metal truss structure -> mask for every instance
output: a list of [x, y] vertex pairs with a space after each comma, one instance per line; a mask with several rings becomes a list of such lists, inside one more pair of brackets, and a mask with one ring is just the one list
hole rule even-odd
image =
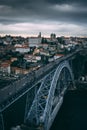
[[[66, 61], [64, 61], [60, 63], [57, 68], [55, 68], [48, 74], [44, 77], [38, 90], [30, 107], [28, 107], [27, 107], [26, 112], [27, 113], [25, 117], [25, 122], [34, 126], [40, 127], [44, 130], [49, 130], [56, 115], [58, 111], [62, 104], [64, 95], [67, 89], [70, 85], [74, 85], [74, 78], [70, 67], [68, 62]], [[29, 96], [27, 99], [27, 105], [28, 106], [29, 100]]]

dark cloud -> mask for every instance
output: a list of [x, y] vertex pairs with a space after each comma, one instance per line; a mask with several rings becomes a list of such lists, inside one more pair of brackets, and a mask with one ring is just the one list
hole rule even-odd
[[87, 20], [87, 0], [54, 0], [0, 0], [0, 23], [4, 24], [4, 25], [20, 23], [40, 23], [57, 22], [57, 21], [62, 23], [73, 24], [84, 26], [86, 26]]
[[42, 1], [39, 0], [33, 1], [35, 0], [0, 0], [0, 5], [5, 5], [10, 6], [16, 8], [20, 8], [18, 9], [23, 8], [33, 8], [33, 6], [35, 6], [40, 3], [39, 2], [41, 3], [41, 1], [43, 2], [43, 0], [41, 0]]
[[87, 0], [44, 0], [47, 2], [51, 4], [76, 4], [83, 5], [87, 5]]

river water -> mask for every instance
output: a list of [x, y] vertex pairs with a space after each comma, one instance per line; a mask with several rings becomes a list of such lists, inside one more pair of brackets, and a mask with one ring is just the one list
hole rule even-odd
[[64, 101], [61, 108], [56, 117], [56, 119], [55, 119], [53, 124], [51, 130], [87, 130], [87, 90], [76, 90], [72, 91], [68, 91], [64, 98]]
[[[74, 90], [70, 91], [70, 89], [65, 95], [63, 104], [62, 105], [62, 106], [59, 111], [56, 117], [52, 126], [51, 130], [87, 130], [87, 90]], [[23, 122], [24, 113], [25, 99], [27, 98], [24, 98], [20, 100], [12, 106], [11, 107], [11, 108], [7, 110], [4, 114], [5, 124], [5, 130], [11, 130], [9, 129], [13, 126], [19, 125], [17, 124], [22, 124]]]

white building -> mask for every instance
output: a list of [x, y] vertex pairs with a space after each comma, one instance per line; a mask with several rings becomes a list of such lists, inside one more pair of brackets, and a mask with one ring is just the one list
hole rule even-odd
[[6, 62], [4, 62], [0, 64], [0, 71], [2, 71], [4, 73], [9, 73], [9, 75], [11, 71], [10, 64]]
[[29, 40], [29, 47], [39, 47], [41, 43], [42, 39], [41, 37], [30, 37]]
[[40, 56], [41, 55], [49, 56], [49, 54], [50, 56], [49, 51], [45, 50], [41, 50], [40, 52]]
[[26, 45], [15, 45], [15, 51], [17, 51], [21, 53], [25, 53], [30, 52], [30, 48]]
[[24, 56], [24, 59], [28, 62], [36, 62], [41, 60], [41, 56], [29, 55], [28, 54]]

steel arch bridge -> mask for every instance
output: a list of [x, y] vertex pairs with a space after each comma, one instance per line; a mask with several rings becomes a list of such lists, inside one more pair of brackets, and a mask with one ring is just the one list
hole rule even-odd
[[55, 118], [55, 117], [59, 110], [62, 104], [64, 95], [69, 86], [72, 85], [74, 86], [74, 79], [72, 71], [68, 62], [69, 61], [64, 61], [60, 63], [57, 68], [55, 68], [48, 74], [44, 77], [38, 90], [30, 107], [28, 107], [28, 105], [29, 101], [28, 101], [30, 97], [28, 95], [27, 98], [26, 110], [25, 119], [25, 123], [30, 125], [30, 124], [36, 127], [40, 127], [44, 130], [49, 130]]

